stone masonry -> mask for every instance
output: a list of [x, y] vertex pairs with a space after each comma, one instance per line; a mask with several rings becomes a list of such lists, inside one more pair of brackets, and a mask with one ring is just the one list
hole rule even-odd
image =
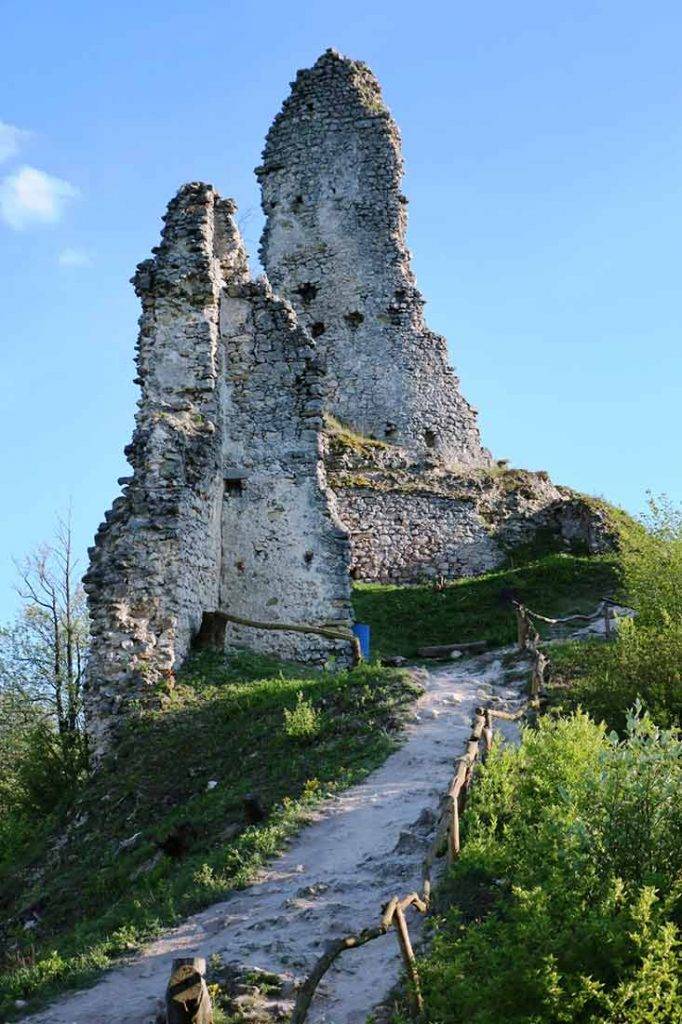
[[203, 183], [184, 185], [168, 207], [160, 246], [138, 268], [133, 283], [143, 306], [136, 360], [141, 391], [132, 443], [125, 449], [133, 471], [98, 531], [85, 582], [93, 626], [85, 709], [96, 759], [107, 751], [128, 711], [159, 701], [195, 640], [221, 648], [237, 644], [315, 665], [348, 665], [352, 659], [350, 576], [405, 584], [431, 577], [473, 575], [499, 566], [524, 547], [599, 551], [613, 543], [604, 514], [587, 500], [553, 484], [545, 474], [506, 469], [482, 447], [474, 411], [464, 398], [448, 361], [445, 340], [427, 329], [405, 242], [406, 201], [400, 190], [402, 162], [398, 129], [383, 103], [378, 83], [366, 66], [328, 50], [311, 69], [300, 72], [267, 137], [259, 175], [266, 221], [260, 251], [270, 279], [251, 280], [244, 248], [233, 220], [234, 204]]
[[566, 488], [555, 485], [544, 471], [533, 472], [501, 466], [452, 469], [416, 461], [406, 449], [353, 436], [328, 423], [325, 446], [328, 479], [337, 496], [339, 515], [350, 532], [353, 577], [362, 581], [404, 584], [419, 583], [441, 576], [449, 579], [478, 575], [547, 551], [593, 554], [609, 550], [615, 543], [615, 531], [603, 506]]
[[328, 49], [310, 70], [299, 71], [289, 96], [267, 135], [262, 166], [257, 169], [266, 221], [260, 255], [274, 290], [291, 301], [302, 323], [310, 329], [326, 359], [329, 386], [328, 409], [343, 422], [371, 437], [395, 441], [417, 454], [427, 454], [449, 464], [488, 465], [491, 456], [481, 445], [475, 412], [460, 392], [458, 379], [448, 363], [446, 341], [428, 329], [423, 320], [423, 300], [415, 284], [405, 239], [407, 201], [400, 189], [403, 167], [399, 130], [383, 102], [379, 84], [367, 66]]
[[[129, 708], [157, 699], [186, 655], [206, 613], [222, 612], [261, 622], [333, 626], [347, 632], [351, 624], [348, 537], [338, 521], [321, 458], [323, 375], [314, 344], [287, 303], [274, 297], [266, 281], [250, 281], [244, 249], [232, 219], [234, 203], [221, 199], [210, 185], [185, 185], [168, 207], [162, 241], [153, 258], [139, 265], [133, 284], [143, 304], [137, 353], [138, 382], [142, 389], [132, 444], [125, 450], [133, 470], [98, 532], [85, 582], [93, 625], [86, 708], [95, 755], [103, 754]], [[351, 642], [289, 631], [262, 631], [228, 623], [225, 643], [244, 643], [285, 657], [320, 664], [331, 659], [346, 665], [351, 657]]]

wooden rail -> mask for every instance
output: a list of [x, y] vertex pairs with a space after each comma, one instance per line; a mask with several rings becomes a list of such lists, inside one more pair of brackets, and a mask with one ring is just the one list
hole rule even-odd
[[220, 650], [224, 648], [226, 625], [232, 623], [260, 630], [286, 632], [321, 636], [325, 638], [349, 642], [353, 653], [353, 664], [357, 666], [363, 659], [359, 639], [350, 629], [323, 624], [316, 625], [254, 620], [222, 611], [204, 612], [200, 629], [194, 640], [194, 645], [197, 649], [214, 648]]
[[[551, 618], [526, 608], [522, 602], [513, 601], [517, 623], [517, 641], [519, 650], [530, 652], [531, 662], [528, 701], [513, 713], [489, 707], [475, 709], [470, 736], [464, 753], [455, 763], [454, 772], [441, 801], [434, 837], [422, 864], [422, 893], [413, 892], [401, 898], [394, 895], [382, 909], [378, 925], [330, 942], [298, 990], [290, 1024], [304, 1024], [317, 989], [323, 977], [339, 956], [347, 950], [361, 947], [395, 929], [399, 948], [410, 983], [410, 992], [413, 1015], [418, 1018], [424, 1007], [417, 964], [410, 937], [406, 911], [412, 907], [421, 914], [429, 912], [432, 895], [432, 873], [435, 862], [445, 855], [449, 864], [459, 857], [461, 850], [460, 820], [472, 782], [475, 767], [492, 749], [494, 738], [494, 718], [517, 722], [531, 709], [537, 709], [543, 694], [549, 659], [540, 646], [542, 640], [533, 622], [538, 621], [554, 625], [573, 622], [591, 622], [604, 615], [606, 636], [611, 634], [609, 608], [617, 603], [605, 597], [593, 613]], [[204, 977], [206, 962], [196, 958], [175, 960], [167, 994], [167, 1024], [183, 1024], [190, 1021], [200, 1024], [211, 1024], [212, 1011]], [[284, 623], [262, 623], [223, 613], [216, 613], [221, 619], [257, 628], [316, 633], [323, 636], [356, 641], [355, 637], [347, 632], [326, 627], [296, 626]], [[478, 648], [481, 644], [448, 644], [448, 650]]]
[[541, 648], [542, 640], [534, 622], [541, 622], [553, 625], [582, 622], [589, 623], [604, 617], [605, 635], [608, 639], [612, 634], [612, 615], [610, 609], [619, 605], [610, 598], [603, 598], [593, 612], [553, 618], [528, 609], [522, 602], [513, 601], [517, 622], [517, 641], [519, 650], [527, 650], [532, 658], [532, 664], [529, 691], [530, 705], [536, 709], [544, 692], [549, 661], [547, 654]]
[[[549, 658], [540, 647], [541, 639], [533, 620], [554, 624], [574, 622], [592, 622], [604, 614], [607, 636], [611, 633], [609, 609], [615, 602], [604, 598], [594, 613], [552, 619], [527, 609], [521, 602], [513, 602], [517, 619], [518, 647], [531, 655], [528, 701], [515, 712], [479, 707], [475, 710], [471, 732], [464, 754], [455, 762], [455, 770], [441, 801], [434, 838], [423, 861], [421, 894], [414, 892], [400, 900], [396, 895], [385, 905], [378, 925], [332, 942], [318, 960], [298, 992], [290, 1024], [304, 1024], [316, 990], [324, 975], [341, 953], [348, 949], [356, 948], [384, 935], [394, 926], [400, 951], [410, 983], [412, 1010], [416, 1018], [423, 1010], [423, 1000], [416, 961], [410, 939], [405, 911], [411, 906], [424, 915], [429, 911], [432, 894], [432, 873], [435, 862], [445, 855], [449, 864], [459, 857], [461, 850], [460, 820], [472, 781], [475, 764], [492, 749], [494, 737], [493, 721], [495, 717], [516, 722], [531, 710], [538, 708], [544, 691]], [[427, 650], [440, 653], [463, 648], [467, 645], [453, 644]], [[477, 643], [471, 647], [479, 648], [484, 645]]]
[[391, 928], [395, 929], [399, 948], [410, 983], [410, 991], [413, 1014], [417, 1016], [423, 1011], [423, 1000], [416, 960], [410, 938], [406, 911], [411, 907], [421, 914], [426, 914], [430, 907], [432, 892], [432, 873], [435, 862], [445, 855], [449, 864], [459, 856], [461, 847], [460, 820], [471, 783], [476, 762], [493, 748], [493, 718], [497, 716], [512, 720], [518, 719], [526, 708], [515, 714], [477, 707], [473, 718], [471, 733], [464, 753], [455, 763], [455, 769], [441, 803], [434, 837], [422, 865], [422, 893], [413, 892], [402, 898], [395, 896], [383, 907], [380, 920], [376, 926], [331, 942], [316, 963], [298, 992], [291, 1019], [291, 1024], [304, 1024], [315, 992], [324, 975], [334, 962], [345, 950], [359, 947], [386, 934]]

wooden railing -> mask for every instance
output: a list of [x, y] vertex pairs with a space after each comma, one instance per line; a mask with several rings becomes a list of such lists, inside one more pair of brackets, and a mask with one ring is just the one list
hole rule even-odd
[[423, 862], [421, 893], [413, 892], [403, 897], [393, 896], [382, 909], [379, 923], [375, 926], [333, 941], [318, 960], [298, 992], [291, 1019], [291, 1024], [304, 1024], [315, 992], [323, 976], [341, 954], [346, 950], [359, 947], [384, 935], [393, 928], [396, 933], [398, 946], [410, 983], [412, 1008], [416, 1017], [424, 1008], [416, 960], [410, 937], [406, 911], [411, 907], [421, 914], [426, 914], [430, 908], [432, 893], [432, 872], [437, 859], [446, 856], [449, 864], [459, 856], [461, 847], [460, 820], [472, 780], [475, 764], [489, 752], [493, 744], [493, 718], [498, 717], [509, 719], [520, 718], [527, 706], [514, 714], [491, 708], [476, 708], [472, 723], [472, 728], [465, 752], [455, 763], [455, 770], [441, 801], [435, 835]]
[[541, 648], [542, 639], [534, 623], [539, 622], [554, 625], [579, 623], [590, 624], [603, 617], [605, 637], [610, 638], [613, 631], [613, 609], [621, 606], [609, 598], [602, 598], [596, 609], [591, 613], [552, 618], [533, 611], [518, 601], [513, 601], [517, 622], [517, 642], [519, 650], [526, 650], [531, 654], [532, 666], [529, 689], [529, 699], [532, 707], [537, 708], [544, 692], [549, 662], [546, 651]]
[[[611, 610], [617, 603], [605, 597], [593, 613], [551, 618], [530, 610], [521, 602], [513, 601], [517, 623], [517, 642], [519, 650], [531, 654], [531, 667], [527, 699], [514, 713], [491, 707], [476, 707], [470, 735], [464, 754], [455, 763], [453, 775], [441, 800], [434, 838], [423, 861], [421, 893], [414, 891], [403, 897], [394, 896], [382, 907], [379, 922], [374, 926], [332, 941], [315, 964], [298, 991], [290, 1024], [304, 1024], [317, 989], [324, 975], [343, 952], [360, 947], [395, 930], [399, 949], [410, 984], [411, 1005], [415, 1018], [422, 1013], [424, 1006], [417, 964], [411, 941], [406, 911], [411, 907], [424, 916], [431, 907], [434, 864], [444, 856], [450, 864], [459, 857], [461, 849], [460, 821], [472, 782], [476, 763], [483, 760], [493, 747], [495, 718], [516, 721], [538, 708], [544, 692], [549, 659], [541, 646], [543, 642], [534, 623], [539, 622], [554, 625], [582, 622], [588, 624], [604, 616], [606, 637], [612, 633]], [[210, 1021], [211, 1006], [204, 978], [205, 960], [175, 960], [167, 994], [168, 1024]], [[224, 614], [224, 619], [258, 628], [294, 629], [342, 639], [352, 639], [345, 631], [256, 622]], [[454, 649], [480, 649], [481, 644], [456, 644], [430, 649], [438, 655]]]
[[[406, 910], [411, 907], [423, 915], [430, 910], [432, 891], [432, 874], [435, 862], [445, 855], [449, 864], [459, 857], [461, 848], [460, 820], [472, 781], [476, 762], [483, 759], [493, 747], [495, 717], [515, 722], [539, 707], [544, 692], [549, 659], [541, 645], [542, 641], [534, 622], [539, 621], [553, 625], [581, 622], [589, 624], [604, 616], [606, 636], [611, 634], [611, 609], [616, 603], [605, 597], [593, 613], [551, 618], [532, 611], [520, 602], [513, 602], [517, 620], [517, 640], [519, 650], [528, 652], [531, 658], [528, 698], [514, 713], [491, 707], [476, 707], [470, 736], [464, 753], [455, 764], [454, 774], [441, 801], [435, 835], [423, 863], [421, 893], [414, 892], [402, 898], [395, 896], [383, 907], [379, 923], [375, 926], [333, 941], [318, 960], [298, 992], [290, 1024], [304, 1024], [319, 982], [335, 961], [345, 950], [357, 948], [386, 934], [391, 928], [395, 929], [399, 948], [410, 983], [411, 1004], [414, 1016], [419, 1016], [424, 1007], [417, 965], [410, 938]], [[422, 649], [431, 656], [438, 656], [456, 649], [480, 650], [484, 644], [457, 644]]]

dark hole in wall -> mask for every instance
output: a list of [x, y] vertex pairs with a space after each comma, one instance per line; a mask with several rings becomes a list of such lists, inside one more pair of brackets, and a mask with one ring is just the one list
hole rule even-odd
[[227, 620], [223, 612], [204, 612], [199, 630], [192, 642], [192, 647], [197, 650], [224, 650], [225, 640], [225, 633]]
[[407, 296], [407, 293], [405, 289], [397, 289], [394, 293], [395, 299], [400, 302], [404, 301]]
[[364, 320], [364, 315], [359, 311], [351, 311], [345, 315], [344, 319], [353, 330], [357, 329], [361, 325]]
[[307, 565], [309, 565], [312, 563], [314, 556], [314, 552], [311, 550], [307, 550], [304, 554], [304, 560]]
[[303, 200], [303, 196], [297, 195], [292, 202], [291, 207], [292, 211], [296, 212], [302, 208], [304, 202]]
[[326, 327], [323, 322], [315, 322], [311, 328], [311, 333], [314, 339], [318, 337], [325, 333]]
[[397, 426], [395, 423], [388, 421], [386, 425], [384, 432], [384, 437], [390, 437], [394, 436], [397, 430]]
[[314, 110], [314, 105], [311, 103], [307, 103], [307, 109], [310, 113], [311, 112]]
[[318, 291], [318, 286], [310, 282], [304, 282], [295, 289], [296, 293], [300, 296], [301, 300], [304, 304], [308, 304], [316, 298]]
[[244, 488], [244, 480], [240, 477], [228, 477], [224, 479], [225, 495], [242, 495]]
[[424, 432], [424, 439], [427, 447], [432, 449], [436, 447], [437, 440], [437, 436], [435, 432], [428, 428]]

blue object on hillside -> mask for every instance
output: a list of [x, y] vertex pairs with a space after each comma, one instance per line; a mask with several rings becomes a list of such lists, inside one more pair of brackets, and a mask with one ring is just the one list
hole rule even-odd
[[369, 660], [370, 656], [370, 625], [357, 623], [353, 627], [353, 633], [358, 638], [363, 659]]

